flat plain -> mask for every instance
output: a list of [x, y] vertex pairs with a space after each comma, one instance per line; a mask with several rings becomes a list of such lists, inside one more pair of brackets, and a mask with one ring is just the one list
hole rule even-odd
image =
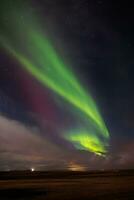
[[104, 199], [113, 200], [134, 200], [134, 170], [117, 170], [113, 171], [100, 171], [78, 172], [65, 171], [41, 172], [20, 171], [0, 172], [0, 200], [7, 200], [11, 199], [18, 200], [74, 200], [85, 200], [89, 199], [94, 200], [106, 200]]

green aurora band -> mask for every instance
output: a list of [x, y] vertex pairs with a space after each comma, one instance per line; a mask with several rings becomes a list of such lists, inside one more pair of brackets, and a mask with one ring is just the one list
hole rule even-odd
[[[93, 99], [81, 85], [75, 76], [71, 69], [69, 69], [58, 55], [43, 31], [39, 29], [35, 21], [34, 23], [29, 20], [23, 19], [23, 23], [19, 23], [20, 16], [19, 12], [14, 12], [8, 16], [11, 21], [11, 27], [9, 25], [9, 29], [12, 27], [12, 33], [13, 37], [4, 33], [0, 35], [0, 42], [3, 47], [20, 63], [22, 67], [26, 70], [45, 86], [46, 86], [57, 94], [61, 96], [67, 102], [71, 104], [76, 108], [85, 115], [89, 122], [94, 128], [94, 133], [89, 133], [87, 128], [77, 131], [70, 131], [67, 133], [65, 133], [63, 137], [73, 143], [76, 148], [80, 149], [84, 149], [96, 153], [94, 154], [102, 155], [106, 153], [106, 148], [109, 137], [109, 133], [102, 118], [96, 105]], [[22, 40], [24, 41], [24, 45], [22, 45]]]

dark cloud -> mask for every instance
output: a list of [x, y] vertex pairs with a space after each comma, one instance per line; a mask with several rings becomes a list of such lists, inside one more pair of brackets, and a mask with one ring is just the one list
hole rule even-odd
[[45, 170], [52, 169], [73, 169], [81, 167], [80, 169], [95, 169], [130, 168], [134, 167], [134, 163], [133, 152], [134, 142], [128, 143], [130, 142], [118, 142], [119, 147], [116, 150], [106, 157], [100, 157], [84, 151], [70, 150], [57, 145], [39, 135], [38, 131], [31, 128], [28, 128], [22, 124], [16, 121], [7, 119], [1, 116], [0, 119], [0, 166], [0, 170], [23, 169], [28, 169], [33, 166], [37, 169]]

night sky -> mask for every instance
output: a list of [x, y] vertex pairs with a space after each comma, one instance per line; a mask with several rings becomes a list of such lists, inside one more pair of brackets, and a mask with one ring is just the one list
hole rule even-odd
[[[10, 35], [10, 32], [14, 33], [10, 23], [10, 10], [14, 12], [21, 6], [24, 11], [20, 16], [19, 23], [23, 25], [25, 22], [27, 10], [31, 15], [40, 17], [40, 23], [60, 56], [65, 62], [68, 67], [73, 70], [74, 74], [85, 89], [92, 96], [96, 103], [110, 135], [108, 144], [106, 157], [96, 155], [92, 152], [81, 149], [74, 148], [73, 144], [63, 137], [62, 130], [73, 128], [84, 121], [76, 117], [79, 113], [71, 111], [75, 109], [60, 97], [60, 96], [44, 85], [31, 74], [26, 71], [17, 60], [0, 44], [0, 170], [6, 170], [17, 169], [21, 170], [33, 167], [38, 170], [57, 169], [123, 169], [134, 168], [134, 155], [133, 151], [134, 147], [134, 94], [133, 90], [134, 84], [134, 59], [133, 55], [134, 49], [134, 21], [133, 6], [128, 2], [122, 3], [103, 0], [54, 0], [31, 0], [28, 7], [25, 1], [15, 0], [8, 1], [2, 0], [0, 10], [2, 9], [0, 16], [0, 35]], [[26, 29], [22, 29], [22, 34], [21, 41], [13, 40], [17, 43], [24, 43], [24, 52], [26, 47], [25, 38]], [[2, 28], [5, 26], [9, 27], [6, 29]], [[7, 6], [3, 7], [4, 3]]]

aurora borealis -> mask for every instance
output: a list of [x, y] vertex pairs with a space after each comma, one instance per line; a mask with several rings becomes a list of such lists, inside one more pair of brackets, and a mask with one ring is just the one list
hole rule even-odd
[[[100, 13], [96, 14], [98, 8], [94, 7], [97, 3], [90, 3], [91, 8], [87, 11], [86, 3], [74, 0], [64, 3], [57, 0], [54, 2], [46, 0], [44, 1], [31, 0], [24, 2], [21, 0], [2, 1], [0, 11], [0, 49], [2, 53], [0, 59], [2, 68], [0, 77], [1, 77], [0, 99], [1, 107], [0, 111], [1, 115], [1, 121], [8, 124], [11, 129], [10, 135], [21, 143], [21, 136], [25, 142], [20, 147], [25, 150], [25, 144], [29, 143], [26, 147], [28, 148], [29, 155], [39, 155], [35, 158], [43, 165], [43, 159], [46, 159], [48, 164], [50, 156], [52, 164], [59, 160], [69, 168], [69, 163], [76, 165], [83, 162], [86, 166], [89, 158], [89, 165], [95, 160], [96, 163], [102, 162], [104, 166], [111, 161], [115, 146], [115, 138], [121, 142], [120, 137], [124, 130], [118, 130], [118, 126], [119, 120], [125, 115], [119, 116], [123, 109], [118, 110], [122, 104], [115, 105], [114, 94], [117, 98], [116, 103], [122, 90], [122, 80], [115, 80], [115, 71], [121, 71], [114, 65], [119, 60], [115, 58], [119, 49], [116, 37], [109, 27], [103, 22], [103, 18], [99, 17]], [[10, 141], [8, 141], [8, 136], [1, 135], [2, 151], [4, 147], [8, 149], [8, 144], [10, 147]], [[17, 152], [17, 160], [21, 159], [20, 153], [24, 150], [12, 150], [12, 152]], [[15, 127], [21, 131], [17, 137], [17, 130], [14, 134]], [[7, 131], [6, 127], [2, 127], [3, 133]], [[24, 140], [28, 137], [28, 143]], [[30, 148], [30, 137], [31, 139], [31, 146]], [[116, 146], [117, 150], [120, 145]], [[18, 144], [17, 149], [20, 149]], [[119, 85], [121, 89], [118, 89]], [[55, 162], [56, 154], [57, 158]]]
[[[45, 86], [46, 86], [62, 97], [62, 98], [84, 113], [88, 119], [90, 124], [88, 125], [90, 130], [90, 125], [94, 126], [94, 130], [92, 129], [93, 133], [88, 133], [88, 129], [86, 135], [82, 132], [80, 137], [75, 133], [76, 136], [74, 136], [72, 131], [72, 136], [70, 137], [65, 136], [65, 140], [67, 137], [69, 141], [74, 143], [77, 142], [77, 148], [79, 148], [79, 145], [88, 150], [100, 155], [106, 152], [106, 143], [109, 137], [109, 133], [94, 101], [90, 94], [87, 93], [78, 81], [76, 77], [69, 67], [64, 64], [61, 58], [57, 55], [56, 51], [52, 46], [49, 41], [46, 37], [44, 33], [41, 34], [34, 22], [28, 22], [29, 20], [24, 20], [20, 27], [18, 20], [23, 13], [24, 19], [25, 19], [24, 11], [20, 10], [19, 12], [12, 11], [13, 14], [8, 16], [11, 20], [9, 28], [13, 29], [12, 35], [16, 35], [15, 41], [8, 36], [5, 38], [1, 36], [1, 42], [3, 46], [14, 58], [18, 60], [22, 67], [28, 71], [32, 75]], [[22, 42], [22, 36], [24, 33], [23, 39], [25, 43], [24, 51], [21, 44]], [[105, 144], [101, 140], [99, 136], [105, 139]], [[32, 16], [29, 17], [32, 19]], [[22, 31], [20, 34], [20, 30]], [[75, 140], [74, 138], [78, 138]]]

